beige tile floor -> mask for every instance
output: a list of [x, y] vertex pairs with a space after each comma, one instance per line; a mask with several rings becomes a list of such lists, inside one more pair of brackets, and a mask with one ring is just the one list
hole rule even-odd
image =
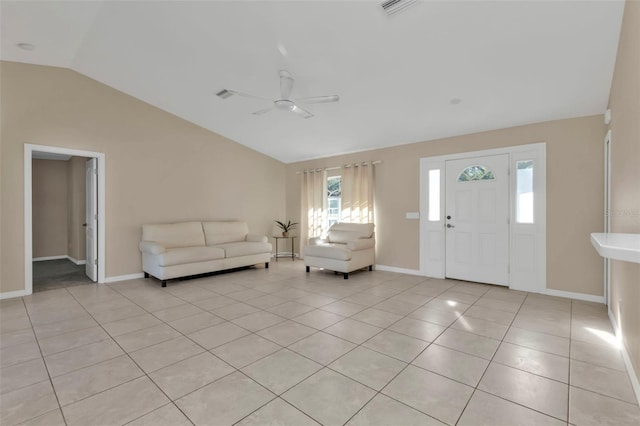
[[170, 282], [165, 290], [153, 279], [58, 289], [0, 302], [0, 388], [1, 424], [64, 425], [312, 425], [507, 425], [516, 424], [567, 425], [640, 424], [640, 411], [603, 305], [512, 291], [498, 287], [375, 271], [352, 274], [350, 280], [317, 270], [306, 275], [302, 262], [279, 261], [269, 269], [260, 268], [191, 280]]

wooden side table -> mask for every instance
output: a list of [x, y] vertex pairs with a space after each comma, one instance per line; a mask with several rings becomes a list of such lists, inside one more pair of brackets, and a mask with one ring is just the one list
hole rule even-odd
[[279, 257], [289, 257], [289, 255], [284, 253], [280, 256], [278, 248], [278, 243], [279, 239], [291, 239], [291, 260], [295, 260], [294, 244], [295, 236], [273, 236], [276, 242], [275, 247], [276, 248], [275, 259], [277, 262]]

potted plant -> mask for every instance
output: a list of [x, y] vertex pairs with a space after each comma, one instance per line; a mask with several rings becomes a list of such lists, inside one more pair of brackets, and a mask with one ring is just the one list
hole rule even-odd
[[299, 223], [289, 221], [285, 222], [278, 221], [276, 220], [275, 222], [280, 229], [282, 229], [282, 236], [284, 237], [288, 237], [288, 235], [289, 231], [295, 229], [295, 226]]

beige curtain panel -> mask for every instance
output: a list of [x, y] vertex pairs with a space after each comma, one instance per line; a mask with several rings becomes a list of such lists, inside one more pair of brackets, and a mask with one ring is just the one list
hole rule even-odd
[[307, 170], [300, 174], [301, 178], [301, 199], [300, 248], [299, 252], [302, 259], [304, 250], [303, 249], [308, 243], [309, 238], [324, 236], [326, 233], [325, 225], [326, 227], [327, 204], [327, 174], [326, 170]]
[[347, 223], [374, 223], [374, 168], [371, 162], [346, 165], [342, 167], [342, 208], [340, 221]]

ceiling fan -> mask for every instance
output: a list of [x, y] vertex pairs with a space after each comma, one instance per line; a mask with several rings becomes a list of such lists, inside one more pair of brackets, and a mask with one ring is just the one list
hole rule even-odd
[[312, 113], [301, 107], [298, 104], [338, 102], [339, 95], [320, 96], [295, 99], [290, 98], [294, 83], [294, 79], [288, 71], [284, 70], [280, 70], [279, 74], [280, 78], [280, 98], [275, 100], [255, 96], [232, 90], [224, 89], [215, 94], [224, 100], [234, 95], [273, 102], [272, 106], [257, 111], [252, 114], [257, 115], [261, 115], [269, 112], [275, 109], [278, 109], [292, 112], [306, 119], [313, 117]]

